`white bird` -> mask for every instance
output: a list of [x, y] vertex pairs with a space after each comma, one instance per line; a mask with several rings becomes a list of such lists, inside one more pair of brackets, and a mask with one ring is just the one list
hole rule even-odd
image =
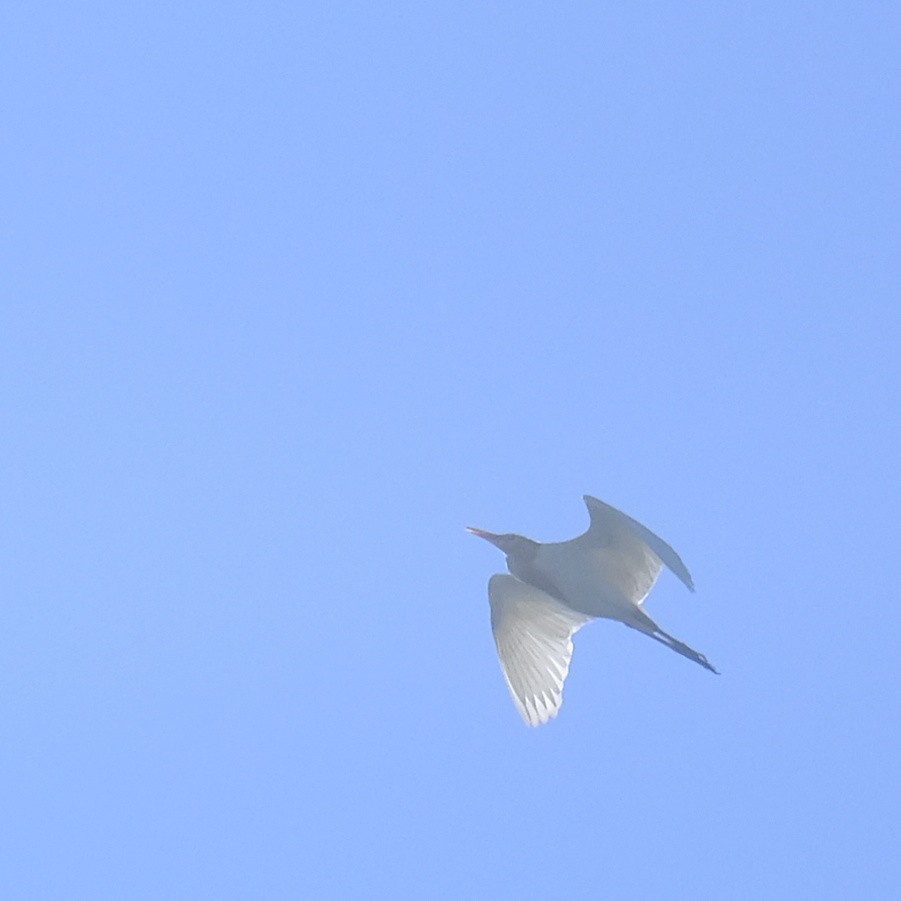
[[642, 604], [659, 576], [663, 563], [693, 592], [694, 586], [690, 574], [676, 552], [654, 533], [618, 510], [588, 495], [583, 496], [591, 519], [588, 531], [570, 541], [543, 544], [516, 534], [496, 534], [472, 527], [468, 531], [491, 542], [505, 553], [509, 574], [494, 574], [488, 584], [492, 629], [505, 680], [519, 712], [528, 725], [540, 725], [555, 717], [562, 703], [562, 694], [572, 655], [572, 636], [586, 623], [596, 618], [617, 619], [717, 674], [707, 658], [662, 630], [642, 609]]

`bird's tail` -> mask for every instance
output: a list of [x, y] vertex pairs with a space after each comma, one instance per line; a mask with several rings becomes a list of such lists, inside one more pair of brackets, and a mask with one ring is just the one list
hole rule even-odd
[[706, 657], [661, 629], [642, 611], [640, 619], [635, 624], [629, 623], [633, 627], [676, 652], [697, 663], [715, 674], [719, 673]]

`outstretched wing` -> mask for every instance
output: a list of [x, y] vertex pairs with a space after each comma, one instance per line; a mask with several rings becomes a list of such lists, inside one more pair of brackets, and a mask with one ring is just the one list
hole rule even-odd
[[[658, 560], [644, 560], [645, 569], [652, 569], [655, 562], [659, 561], [666, 565], [690, 590], [694, 592], [694, 583], [685, 565], [673, 548], [644, 526], [615, 508], [586, 494], [584, 500], [589, 512], [591, 523], [587, 534], [604, 546], [614, 549], [625, 555], [634, 557], [637, 564], [641, 558], [647, 558], [644, 549], [649, 549]], [[650, 590], [659, 569], [659, 562], [653, 574], [649, 572], [650, 582], [645, 593]]]
[[545, 723], [556, 715], [562, 703], [563, 686], [568, 673], [573, 650], [572, 635], [591, 618], [570, 609], [543, 591], [506, 574], [495, 574], [489, 581], [489, 596], [492, 629], [503, 673], [516, 706], [526, 723], [533, 726]]

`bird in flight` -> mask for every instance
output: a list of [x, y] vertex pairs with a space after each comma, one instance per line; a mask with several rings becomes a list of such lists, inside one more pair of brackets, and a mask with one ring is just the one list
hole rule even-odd
[[662, 630], [641, 608], [664, 564], [693, 592], [692, 577], [676, 552], [653, 532], [611, 506], [585, 494], [591, 524], [584, 534], [565, 542], [543, 543], [515, 534], [498, 534], [472, 527], [467, 530], [503, 550], [510, 575], [494, 574], [488, 584], [492, 629], [504, 677], [517, 708], [528, 725], [540, 725], [555, 717], [559, 709], [573, 651], [572, 636], [586, 623], [598, 617], [620, 621], [717, 674], [706, 657]]

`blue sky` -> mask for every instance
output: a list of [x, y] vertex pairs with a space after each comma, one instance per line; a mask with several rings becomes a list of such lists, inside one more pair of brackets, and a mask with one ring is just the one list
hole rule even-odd
[[[3, 403], [0, 646], [0, 894], [9, 898], [800, 898], [890, 897], [899, 882], [899, 611], [894, 583], [899, 541], [900, 13], [894, 4], [336, 3], [5, 4], [0, 14], [3, 196], [0, 394]], [[486, 583], [504, 559], [465, 525], [561, 541], [586, 527], [582, 493], [593, 493], [642, 521], [677, 548], [698, 584], [695, 596], [665, 573], [646, 605], [656, 621], [718, 665], [719, 678], [613, 622], [581, 631], [561, 716], [538, 731], [523, 726], [505, 690], [489, 630]]]

